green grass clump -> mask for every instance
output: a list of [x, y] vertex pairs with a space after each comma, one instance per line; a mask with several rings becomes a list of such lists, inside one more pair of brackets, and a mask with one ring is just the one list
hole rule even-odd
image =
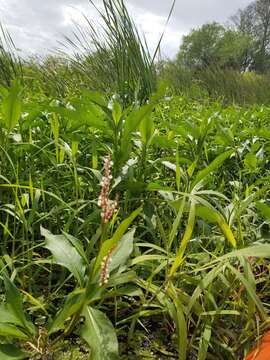
[[74, 50], [74, 56], [71, 61], [76, 70], [95, 90], [97, 86], [99, 90], [115, 92], [120, 96], [124, 104], [129, 104], [135, 101], [142, 103], [149, 99], [151, 95], [157, 88], [157, 77], [154, 62], [155, 58], [151, 56], [146, 43], [142, 39], [135, 25], [128, 12], [123, 0], [112, 1], [110, 0], [104, 0], [102, 10], [96, 7], [93, 1], [91, 1], [92, 6], [96, 9], [102, 21], [102, 25], [97, 24], [92, 22], [86, 18], [87, 28], [83, 29], [78, 27], [74, 35], [74, 39], [67, 38], [67, 46], [71, 45]]

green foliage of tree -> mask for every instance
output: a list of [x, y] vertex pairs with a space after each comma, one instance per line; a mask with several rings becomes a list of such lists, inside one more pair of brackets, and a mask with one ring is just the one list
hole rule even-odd
[[226, 28], [220, 24], [214, 22], [212, 23], [204, 24], [203, 26], [197, 29], [193, 29], [190, 34], [184, 37], [178, 56], [178, 60], [182, 61], [184, 65], [196, 69], [204, 69], [210, 66], [213, 66], [223, 68], [231, 68], [239, 70], [243, 70], [247, 66], [251, 41], [251, 37], [247, 34]]
[[268, 71], [270, 66], [270, 0], [257, 0], [252, 2], [245, 8], [238, 11], [232, 20], [236, 26], [236, 28], [244, 34], [251, 36], [252, 40], [253, 56], [252, 63], [253, 67], [256, 71], [263, 72]]

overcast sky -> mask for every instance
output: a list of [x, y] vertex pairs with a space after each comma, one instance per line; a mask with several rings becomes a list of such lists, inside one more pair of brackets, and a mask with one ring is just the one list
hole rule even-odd
[[[64, 35], [70, 35], [73, 28], [74, 20], [83, 26], [83, 21], [82, 12], [87, 15], [90, 19], [96, 19], [96, 14], [87, 0], [0, 0], [0, 20], [5, 27], [9, 30], [17, 47], [25, 54], [45, 54], [58, 46], [58, 41], [62, 40]], [[164, 38], [162, 48], [162, 55], [171, 57], [175, 55], [179, 47], [183, 35], [188, 33], [190, 29], [199, 26], [205, 22], [216, 21], [223, 23], [240, 8], [244, 7], [250, 3], [250, 0], [176, 0], [176, 4], [173, 15], [167, 28]], [[159, 37], [163, 30], [172, 0], [126, 0], [127, 5], [139, 29], [145, 33], [150, 49], [154, 48], [158, 41]], [[93, 1], [99, 3], [100, 0]]]

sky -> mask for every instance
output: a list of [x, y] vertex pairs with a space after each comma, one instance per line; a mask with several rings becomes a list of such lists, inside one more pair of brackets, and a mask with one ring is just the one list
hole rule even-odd
[[[79, 24], [83, 27], [85, 23], [82, 13], [92, 20], [97, 20], [97, 15], [88, 0], [0, 0], [0, 21], [9, 32], [22, 55], [35, 55], [33, 54], [45, 55], [58, 48], [63, 40], [65, 35], [71, 36], [74, 28], [74, 22]], [[178, 51], [181, 41], [182, 36], [188, 34], [191, 29], [198, 27], [207, 22], [216, 21], [222, 23], [226, 23], [230, 16], [234, 15], [239, 8], [243, 8], [251, 2], [250, 0], [176, 0], [174, 11], [165, 32], [162, 44], [162, 56], [173, 58]], [[172, 2], [172, 0], [126, 0], [127, 6], [139, 30], [145, 34], [150, 50], [154, 49], [163, 31]], [[94, 0], [94, 3], [98, 5], [101, 0]]]

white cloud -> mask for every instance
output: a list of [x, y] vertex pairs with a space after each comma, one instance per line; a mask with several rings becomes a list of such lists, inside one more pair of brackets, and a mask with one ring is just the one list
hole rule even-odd
[[[63, 40], [63, 35], [70, 35], [72, 31], [74, 21], [82, 25], [84, 22], [81, 12], [91, 19], [96, 19], [97, 15], [87, 0], [0, 0], [1, 22], [10, 32], [18, 48], [22, 49], [23, 53], [31, 54], [35, 52], [39, 54], [46, 54], [49, 50], [59, 46], [59, 41]], [[162, 53], [168, 56], [173, 56], [178, 50], [182, 35], [187, 33], [193, 27], [198, 26], [207, 21], [217, 21], [224, 22], [231, 15], [235, 13], [238, 8], [246, 6], [250, 1], [246, 0], [176, 0], [176, 4], [173, 15], [164, 35], [162, 46]], [[163, 31], [172, 1], [170, 0], [126, 0], [127, 4], [136, 23], [140, 29], [144, 32], [150, 48], [153, 51]], [[99, 4], [101, 0], [96, 0], [94, 4]]]
[[146, 40], [149, 45], [149, 49], [152, 54], [155, 51], [158, 44], [162, 35], [163, 35], [162, 44], [162, 54], [165, 56], [174, 56], [178, 49], [182, 37], [184, 33], [175, 29], [169, 25], [166, 26], [167, 17], [165, 16], [157, 15], [150, 12], [136, 11], [135, 11], [136, 23], [138, 27], [145, 36]]

